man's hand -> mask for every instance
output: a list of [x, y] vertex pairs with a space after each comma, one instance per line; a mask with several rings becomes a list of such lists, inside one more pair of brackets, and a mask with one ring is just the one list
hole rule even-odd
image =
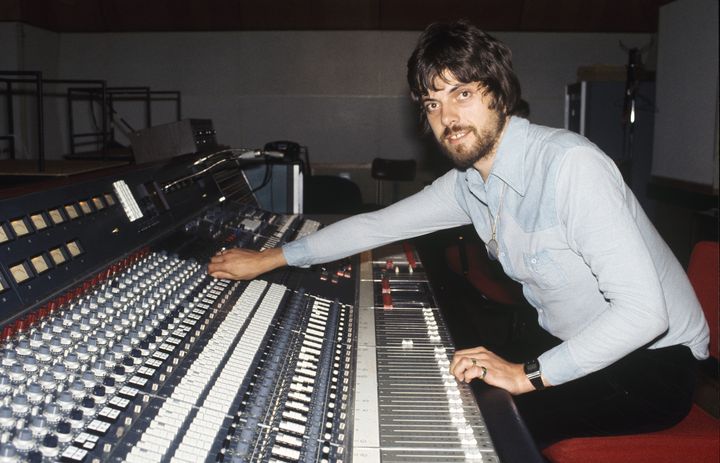
[[267, 249], [261, 252], [237, 248], [221, 251], [211, 258], [210, 264], [208, 266], [208, 273], [215, 278], [238, 280], [247, 280], [252, 279], [262, 274], [282, 266], [287, 265], [284, 255], [280, 248]]
[[450, 366], [450, 371], [458, 381], [470, 382], [474, 378], [482, 379], [488, 384], [504, 389], [514, 395], [525, 393], [535, 389], [525, 374], [522, 364], [510, 363], [483, 347], [474, 348], [456, 351]]

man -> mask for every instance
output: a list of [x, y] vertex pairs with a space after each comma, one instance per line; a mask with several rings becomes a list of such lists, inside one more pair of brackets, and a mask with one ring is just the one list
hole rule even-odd
[[477, 378], [513, 393], [519, 410], [540, 448], [567, 437], [642, 432], [669, 427], [685, 417], [691, 405], [696, 359], [708, 357], [708, 325], [682, 268], [645, 215], [612, 161], [590, 142], [574, 133], [538, 126], [511, 115], [520, 98], [520, 85], [512, 70], [511, 53], [505, 45], [465, 22], [447, 25], [434, 23], [425, 30], [408, 64], [408, 79], [413, 98], [420, 103], [428, 126], [456, 167], [419, 193], [379, 211], [352, 217], [284, 247], [259, 253], [236, 249], [213, 258], [208, 272], [219, 278], [250, 278], [283, 265], [303, 266], [333, 260], [394, 241], [472, 222], [492, 258], [498, 259], [508, 276], [522, 283], [526, 299], [536, 308], [540, 325], [560, 340], [559, 344], [522, 364], [510, 362], [483, 347], [456, 351], [450, 369], [461, 382]]

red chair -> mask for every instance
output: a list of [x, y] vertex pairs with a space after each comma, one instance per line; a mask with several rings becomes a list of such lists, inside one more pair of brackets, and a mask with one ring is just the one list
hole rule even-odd
[[525, 303], [521, 286], [499, 272], [492, 269], [492, 264], [487, 256], [487, 252], [482, 244], [469, 239], [465, 239], [461, 236], [456, 243], [446, 248], [445, 255], [448, 266], [454, 273], [464, 276], [469, 282], [473, 286], [489, 300], [498, 303], [508, 305], [519, 305]]
[[[720, 420], [707, 413], [697, 405], [693, 405], [688, 416], [676, 426], [660, 432], [632, 435], [601, 437], [573, 438], [556, 443], [543, 451], [544, 456], [552, 463], [586, 463], [601, 462], [624, 463], [676, 463], [681, 462], [704, 463], [720, 463]], [[693, 249], [688, 270], [688, 275], [704, 311], [710, 327], [710, 354], [718, 359], [719, 279], [719, 255], [717, 242], [700, 242]]]

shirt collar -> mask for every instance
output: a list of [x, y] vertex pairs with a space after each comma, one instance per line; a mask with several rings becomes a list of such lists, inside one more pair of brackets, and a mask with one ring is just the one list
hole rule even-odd
[[508, 123], [497, 150], [490, 175], [495, 176], [507, 184], [520, 195], [524, 196], [526, 190], [525, 173], [525, 161], [529, 123], [527, 119], [511, 116]]

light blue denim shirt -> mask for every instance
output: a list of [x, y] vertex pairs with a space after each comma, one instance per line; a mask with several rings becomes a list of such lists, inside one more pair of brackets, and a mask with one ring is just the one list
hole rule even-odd
[[450, 171], [420, 192], [382, 210], [349, 218], [282, 247], [289, 265], [301, 266], [330, 261], [392, 242], [442, 229], [472, 223], [483, 242], [490, 241], [492, 217], [499, 215], [495, 235], [500, 247], [499, 260], [508, 276], [521, 283], [525, 297], [536, 308], [540, 325], [564, 342], [539, 356], [543, 376], [555, 386], [603, 368], [642, 346], [656, 348], [680, 344], [687, 345], [699, 360], [708, 356], [709, 331], [701, 308], [681, 265], [648, 219], [612, 161], [587, 139], [571, 132], [534, 125], [524, 119], [513, 117], [509, 122], [486, 182], [475, 169]]

